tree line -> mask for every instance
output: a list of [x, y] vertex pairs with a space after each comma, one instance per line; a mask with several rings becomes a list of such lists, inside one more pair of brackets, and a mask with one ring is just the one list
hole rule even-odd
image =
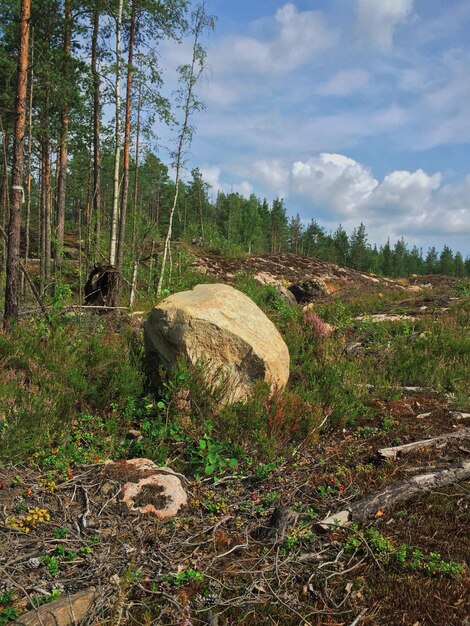
[[[117, 303], [125, 285], [131, 284], [144, 250], [160, 241], [163, 245], [163, 266], [170, 253], [172, 239], [196, 240], [229, 252], [295, 252], [390, 276], [439, 272], [459, 276], [470, 275], [470, 261], [446, 247], [440, 252], [409, 249], [403, 240], [377, 248], [369, 244], [362, 223], [349, 236], [341, 227], [329, 234], [314, 221], [304, 226], [299, 217], [289, 218], [282, 198], [270, 203], [253, 195], [247, 198], [235, 193], [218, 193], [216, 198], [197, 167], [187, 176], [184, 167], [193, 134], [192, 115], [204, 107], [197, 97], [198, 83], [206, 67], [205, 50], [201, 43], [204, 33], [214, 27], [215, 19], [207, 14], [203, 2], [193, 8], [184, 0], [0, 0], [0, 240], [0, 285], [5, 294], [5, 320], [14, 319], [31, 290], [40, 301], [49, 298], [64, 280], [64, 254], [67, 234], [74, 233], [83, 244], [83, 272], [99, 262], [114, 267], [119, 278], [115, 298]], [[174, 78], [178, 86], [170, 98], [164, 95], [161, 50], [163, 41], [181, 42], [187, 40], [192, 46], [187, 61], [178, 67]], [[157, 136], [165, 125], [172, 131], [171, 171], [155, 148]], [[164, 277], [164, 266], [160, 271], [159, 291]]]

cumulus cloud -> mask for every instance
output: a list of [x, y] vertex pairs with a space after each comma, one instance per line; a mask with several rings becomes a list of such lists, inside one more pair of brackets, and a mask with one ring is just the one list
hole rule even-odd
[[221, 181], [222, 170], [219, 166], [206, 164], [199, 168], [200, 170], [204, 181], [210, 185], [212, 193], [216, 194], [219, 192], [229, 193], [231, 192], [238, 193], [245, 198], [249, 198], [254, 189], [251, 182], [244, 180], [239, 183], [232, 184]]
[[375, 47], [385, 52], [391, 50], [393, 43], [393, 39], [396, 29], [408, 21], [412, 14], [414, 0], [357, 0], [357, 32], [362, 41], [366, 41]]
[[470, 234], [470, 175], [459, 185], [443, 185], [442, 173], [429, 174], [422, 169], [414, 171], [398, 170], [387, 173], [380, 182], [369, 168], [345, 155], [333, 153], [322, 153], [303, 161], [296, 161], [290, 165], [277, 160], [257, 161], [251, 167], [252, 181], [266, 190], [284, 188], [283, 196], [290, 196], [293, 202], [305, 207], [303, 218], [318, 217], [331, 223], [339, 222], [352, 227], [363, 221], [370, 227], [372, 236], [380, 240], [385, 240], [387, 236], [417, 236], [443, 234], [452, 235]]
[[294, 4], [288, 3], [278, 9], [274, 17], [276, 25], [276, 35], [270, 39], [265, 40], [254, 37], [240, 36], [225, 40], [215, 54], [212, 65], [216, 71], [226, 69], [247, 71], [276, 73], [289, 71], [301, 66], [306, 63], [316, 59], [320, 53], [334, 45], [338, 38], [338, 31], [330, 27], [323, 13], [319, 11], [299, 11]]
[[289, 172], [278, 159], [271, 159], [267, 160], [259, 160], [254, 162], [251, 169], [252, 175], [267, 190], [274, 195], [279, 196], [285, 196], [288, 194]]
[[358, 206], [362, 206], [377, 186], [378, 182], [367, 169], [352, 159], [340, 154], [321, 153], [318, 157], [314, 157], [305, 162], [298, 161], [293, 164], [291, 170], [291, 188], [294, 193], [310, 199], [319, 204], [327, 204], [335, 211], [344, 215], [356, 211]]
[[373, 210], [380, 209], [385, 212], [389, 209], [394, 213], [408, 214], [411, 212], [416, 216], [421, 215], [425, 215], [427, 210], [432, 209], [432, 204], [434, 200], [433, 193], [440, 188], [442, 180], [442, 176], [439, 172], [431, 176], [426, 173], [421, 168], [414, 172], [404, 171], [395, 171], [385, 176], [381, 184], [376, 189], [369, 201]]
[[340, 71], [333, 76], [325, 83], [319, 87], [318, 92], [320, 95], [329, 96], [344, 96], [349, 95], [363, 88], [368, 82], [370, 77], [369, 72], [358, 68], [354, 69]]

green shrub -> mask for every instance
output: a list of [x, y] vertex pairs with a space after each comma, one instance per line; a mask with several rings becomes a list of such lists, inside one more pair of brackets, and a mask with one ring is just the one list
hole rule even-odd
[[17, 326], [10, 335], [0, 335], [0, 463], [19, 462], [28, 458], [33, 452], [60, 442], [75, 418], [83, 412], [91, 411], [104, 416], [113, 411], [124, 409], [130, 398], [142, 396], [144, 380], [139, 361], [129, 344], [129, 338], [122, 333], [105, 333], [101, 330], [91, 332], [83, 328], [75, 321], [64, 320], [48, 328], [39, 321]]

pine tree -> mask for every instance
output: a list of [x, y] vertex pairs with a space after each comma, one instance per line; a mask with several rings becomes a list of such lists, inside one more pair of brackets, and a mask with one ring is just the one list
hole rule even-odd
[[30, 25], [31, 9], [30, 0], [21, 0], [19, 36], [19, 47], [17, 67], [16, 100], [16, 111], [13, 150], [13, 159], [11, 183], [10, 216], [8, 230], [8, 240], [6, 276], [5, 305], [3, 324], [6, 328], [18, 317], [19, 305], [20, 240], [21, 226], [21, 208], [24, 193], [23, 184], [23, 147], [26, 123], [26, 105], [28, 70]]

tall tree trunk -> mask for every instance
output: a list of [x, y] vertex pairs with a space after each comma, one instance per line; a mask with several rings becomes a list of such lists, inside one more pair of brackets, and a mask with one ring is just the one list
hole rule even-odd
[[101, 227], [100, 166], [101, 168], [100, 143], [100, 125], [101, 113], [100, 90], [100, 78], [98, 70], [98, 49], [99, 19], [100, 15], [98, 10], [95, 6], [93, 17], [92, 48], [91, 64], [93, 80], [93, 206], [95, 218], [94, 259], [96, 263], [97, 257], [97, 248], [99, 243]]
[[119, 233], [117, 248], [117, 261], [116, 266], [120, 274], [122, 272], [125, 242], [129, 181], [130, 147], [131, 123], [131, 104], [133, 73], [133, 58], [135, 37], [136, 17], [136, 0], [132, 0], [129, 36], [127, 72], [126, 95], [126, 106], [124, 136], [123, 167], [123, 182], [121, 202]]
[[141, 116], [142, 94], [142, 81], [140, 81], [139, 86], [137, 112], [136, 132], [135, 155], [134, 180], [133, 201], [134, 210], [133, 217], [132, 246], [134, 257], [136, 252], [136, 240], [138, 219], [136, 218], [141, 214], [137, 210], [138, 205], [137, 201], [138, 191], [138, 176], [139, 158], [140, 138]]
[[203, 201], [202, 203], [203, 194], [202, 189], [199, 189], [198, 200], [198, 214], [199, 218], [200, 234], [201, 239], [204, 243], [204, 229], [203, 208]]
[[4, 326], [8, 327], [12, 320], [17, 319], [19, 310], [19, 287], [20, 253], [21, 207], [24, 192], [22, 184], [23, 172], [23, 147], [26, 119], [26, 107], [29, 37], [29, 22], [31, 14], [30, 0], [21, 0], [20, 30], [16, 94], [16, 110], [13, 155], [12, 180], [10, 207], [10, 216], [8, 230], [7, 267], [5, 297]]
[[[2, 204], [2, 211], [1, 224], [4, 230], [6, 230], [8, 219], [9, 221], [9, 185], [8, 162], [8, 156], [9, 138], [7, 130], [4, 127], [0, 117], [0, 126], [2, 133], [2, 149], [3, 163], [1, 185], [1, 192], [0, 196]], [[1, 242], [0, 267], [0, 277], [3, 276], [6, 266], [6, 260], [7, 242], [3, 238]]]
[[193, 37], [192, 60], [185, 75], [180, 106], [184, 112], [183, 119], [177, 145], [175, 164], [175, 191], [169, 215], [169, 221], [168, 230], [165, 238], [161, 268], [156, 293], [157, 299], [161, 295], [165, 276], [166, 266], [169, 258], [171, 266], [171, 245], [174, 216], [178, 201], [183, 151], [186, 141], [191, 139], [191, 135], [189, 122], [190, 116], [194, 109], [194, 91], [196, 84], [204, 69], [205, 51], [200, 47], [199, 40], [203, 31], [211, 22], [205, 13], [204, 2], [195, 9], [192, 15], [192, 31]]
[[[31, 58], [30, 77], [29, 115], [28, 124], [29, 129], [28, 138], [28, 149], [27, 172], [27, 196], [25, 234], [25, 246], [24, 265], [27, 271], [28, 267], [29, 254], [30, 248], [30, 231], [31, 209], [31, 194], [32, 172], [32, 119], [33, 109], [34, 73], [33, 69], [34, 65], [34, 41], [33, 43], [34, 33], [32, 26], [31, 28]], [[24, 281], [25, 274], [23, 271], [22, 276], [23, 283], [22, 292], [25, 298], [27, 295], [27, 281]]]
[[51, 207], [51, 150], [49, 132], [48, 98], [47, 97], [45, 124], [46, 131], [43, 140], [42, 148], [43, 152], [43, 198], [44, 196], [43, 212], [44, 248], [44, 281], [46, 290], [50, 282], [51, 274]]
[[118, 11], [116, 19], [116, 65], [115, 88], [115, 149], [114, 170], [113, 193], [113, 200], [111, 222], [109, 261], [112, 266], [116, 264], [117, 238], [119, 221], [119, 199], [120, 183], [119, 179], [120, 171], [121, 133], [121, 48], [122, 27], [123, 0], [119, 0]]
[[[59, 146], [59, 155], [57, 189], [56, 230], [56, 240], [54, 248], [54, 254], [57, 272], [61, 271], [62, 263], [64, 236], [65, 214], [66, 190], [68, 147], [67, 145], [69, 120], [68, 98], [65, 96], [61, 111], [61, 124]], [[71, 51], [71, 22], [72, 18], [71, 5], [72, 0], [65, 0], [64, 5], [64, 44], [63, 48], [64, 54], [64, 76], [67, 82], [69, 71], [69, 59]]]

